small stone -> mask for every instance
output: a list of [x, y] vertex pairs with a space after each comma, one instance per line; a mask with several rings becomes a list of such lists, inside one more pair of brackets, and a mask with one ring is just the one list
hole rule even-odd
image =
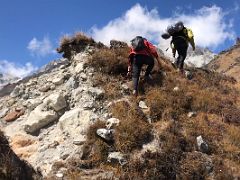
[[97, 129], [97, 133], [96, 131], [97, 135], [106, 140], [109, 141], [113, 140], [113, 138], [114, 130], [112, 129], [110, 130], [102, 128], [101, 129]]
[[62, 174], [64, 173], [58, 172], [56, 173], [56, 177], [61, 178], [63, 178], [64, 175]]
[[139, 103], [139, 107], [143, 109], [148, 109], [148, 107], [144, 101], [140, 101]]
[[85, 140], [74, 140], [73, 143], [75, 145], [83, 145], [85, 142]]
[[122, 84], [123, 91], [124, 90], [129, 90], [129, 88], [127, 84], [125, 83], [126, 84]]
[[15, 99], [11, 99], [8, 101], [8, 105], [11, 106], [15, 103]]
[[107, 120], [106, 125], [107, 129], [110, 129], [116, 127], [114, 126], [118, 126], [120, 121], [118, 120], [120, 119], [115, 118], [111, 118]]
[[22, 99], [27, 100], [29, 98], [29, 94], [24, 94], [22, 97]]
[[50, 87], [51, 90], [54, 90], [56, 87], [53, 83]]
[[87, 75], [85, 73], [81, 73], [80, 76], [83, 81], [86, 81], [87, 79]]
[[196, 138], [197, 140], [198, 150], [202, 152], [203, 153], [208, 153], [209, 152], [209, 148], [207, 143], [203, 140], [202, 136], [201, 135]]
[[187, 79], [191, 80], [193, 78], [193, 74], [189, 71], [185, 71], [185, 75], [187, 78]]
[[195, 117], [197, 113], [195, 112], [189, 112], [187, 116], [190, 118], [193, 117]]
[[174, 87], [173, 91], [175, 91], [175, 92], [180, 90], [180, 88], [178, 87]]
[[39, 91], [44, 92], [46, 92], [51, 89], [49, 88], [52, 87], [48, 84], [45, 85], [39, 88]]
[[108, 162], [112, 162], [113, 163], [117, 162], [121, 165], [123, 166], [124, 165], [128, 162], [127, 161], [125, 157], [126, 156], [119, 152], [112, 152], [110, 153], [109, 154], [107, 160]]
[[53, 84], [58, 85], [62, 84], [64, 82], [64, 78], [62, 77], [58, 77], [52, 80], [52, 82]]

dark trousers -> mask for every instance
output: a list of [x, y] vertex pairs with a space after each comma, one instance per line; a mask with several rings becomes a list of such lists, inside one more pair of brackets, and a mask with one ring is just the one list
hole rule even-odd
[[134, 90], [138, 91], [138, 84], [141, 71], [143, 65], [147, 65], [147, 69], [146, 70], [145, 75], [147, 78], [150, 74], [154, 66], [154, 61], [153, 57], [147, 56], [148, 55], [144, 55], [138, 54], [140, 55], [135, 55], [133, 58], [133, 63], [132, 61], [133, 66], [133, 70], [132, 68], [133, 74], [132, 73], [133, 84]]
[[184, 61], [186, 58], [187, 54], [188, 44], [185, 39], [181, 38], [177, 38], [172, 42], [174, 43], [174, 47], [176, 48], [178, 55], [176, 62], [175, 62], [177, 66], [180, 70], [183, 70], [184, 65]]

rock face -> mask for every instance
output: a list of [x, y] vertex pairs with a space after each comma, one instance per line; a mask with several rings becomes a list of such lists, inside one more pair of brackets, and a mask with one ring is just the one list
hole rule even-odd
[[93, 114], [92, 112], [88, 110], [84, 110], [80, 108], [76, 108], [66, 112], [61, 117], [59, 120], [59, 127], [62, 131], [62, 132], [67, 134], [74, 139], [75, 138], [79, 139], [79, 136], [82, 136], [86, 134], [86, 131], [91, 121], [91, 117]]
[[104, 113], [101, 107], [100, 100], [104, 95], [104, 91], [97, 87], [93, 87], [90, 74], [94, 73], [93, 68], [85, 66], [89, 56], [84, 52], [74, 55], [70, 63], [65, 59], [54, 61], [40, 70], [37, 75], [19, 82], [13, 86], [9, 96], [2, 97], [1, 102], [7, 102], [0, 105], [1, 127], [10, 140], [13, 150], [22, 158], [27, 161], [36, 169], [37, 169], [45, 176], [50, 172], [53, 164], [58, 161], [64, 161], [81, 152], [82, 147], [86, 139], [86, 134], [89, 126]]
[[[194, 50], [193, 52], [191, 47], [188, 48], [187, 56], [185, 62], [188, 66], [197, 67], [202, 67], [206, 65], [215, 58], [216, 55], [210, 51], [210, 50], [206, 48], [196, 47], [195, 52]], [[165, 49], [167, 51], [162, 51], [164, 55], [172, 59], [170, 60], [174, 62], [175, 60], [172, 56], [171, 48], [168, 48], [166, 49], [166, 44], [164, 44], [165, 42], [162, 44], [160, 44], [160, 48]], [[169, 45], [168, 43], [167, 46]], [[176, 56], [177, 58], [177, 53]]]
[[202, 67], [206, 65], [212, 60], [213, 60], [216, 55], [209, 50], [210, 49], [204, 48], [196, 47], [195, 51], [192, 51], [191, 47], [189, 48], [188, 49], [188, 53], [185, 61], [189, 66], [198, 67]]
[[239, 74], [240, 68], [240, 45], [237, 40], [236, 45], [235, 45], [228, 50], [226, 51], [221, 52], [218, 56], [211, 61], [207, 66], [208, 69], [216, 71], [235, 78], [239, 83], [240, 79], [240, 72]]

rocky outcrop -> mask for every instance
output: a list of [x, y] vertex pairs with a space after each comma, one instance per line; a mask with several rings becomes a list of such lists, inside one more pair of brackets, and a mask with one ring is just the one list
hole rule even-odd
[[225, 51], [223, 51], [210, 62], [207, 66], [208, 69], [213, 70], [220, 73], [230, 76], [234, 78], [239, 82], [240, 80], [240, 73], [239, 75], [240, 67], [240, 45], [237, 40], [236, 43], [236, 44], [229, 49]]
[[88, 128], [95, 120], [100, 118], [104, 113], [101, 107], [101, 100], [104, 96], [105, 91], [97, 87], [93, 87], [91, 80], [94, 71], [91, 67], [87, 67], [85, 64], [88, 60], [88, 53], [82, 52], [73, 56], [71, 62], [66, 62], [65, 59], [59, 60], [59, 62], [55, 61], [39, 71], [38, 74], [15, 84], [8, 96], [2, 97], [1, 102], [8, 102], [0, 105], [1, 125], [3, 130], [11, 142], [10, 144], [15, 152], [22, 158], [30, 163], [34, 168], [40, 170], [45, 177], [51, 171], [52, 164], [61, 160], [65, 161], [75, 155], [81, 153], [82, 146], [86, 140], [86, 135]]

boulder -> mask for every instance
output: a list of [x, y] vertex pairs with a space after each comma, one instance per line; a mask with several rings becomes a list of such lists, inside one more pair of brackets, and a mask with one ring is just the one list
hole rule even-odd
[[41, 92], [46, 92], [50, 90], [51, 86], [50, 84], [46, 84], [42, 86], [39, 88], [40, 93]]
[[57, 85], [61, 85], [64, 81], [64, 77], [56, 77], [58, 78], [53, 78], [55, 79], [51, 80], [53, 84]]
[[86, 134], [87, 130], [90, 125], [91, 120], [92, 112], [88, 110], [84, 110], [80, 108], [76, 108], [66, 112], [60, 117], [58, 125], [61, 130], [65, 133], [66, 133], [71, 137], [75, 139], [75, 137], [79, 137]]
[[44, 109], [44, 107], [42, 103], [41, 105], [37, 106], [34, 111], [31, 112], [27, 119], [27, 120], [24, 125], [24, 130], [28, 133], [33, 133], [39, 130], [50, 123], [56, 120], [57, 120], [58, 116], [55, 111], [51, 110], [47, 111], [42, 110]]
[[43, 103], [49, 107], [50, 107], [56, 111], [57, 112], [66, 107], [67, 105], [66, 101], [64, 97], [61, 93], [54, 93], [56, 94], [52, 94], [45, 99], [44, 99]]

